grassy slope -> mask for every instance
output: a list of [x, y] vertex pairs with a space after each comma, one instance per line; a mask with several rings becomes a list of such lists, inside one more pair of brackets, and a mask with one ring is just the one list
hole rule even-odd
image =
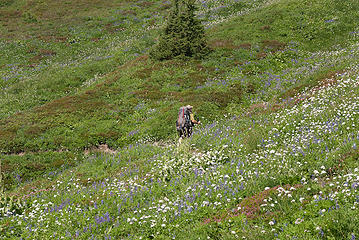
[[[153, 63], [145, 57], [135, 57], [148, 46], [152, 35], [151, 31], [138, 31], [144, 23], [130, 22], [127, 32], [107, 34], [103, 33], [103, 40], [92, 42], [92, 35], [80, 38], [79, 43], [47, 43], [50, 47], [57, 48], [56, 55], [46, 56], [54, 60], [42, 59], [38, 65], [33, 76], [10, 56], [20, 53], [20, 62], [32, 61], [32, 56], [42, 50], [26, 51], [26, 45], [40, 45], [36, 40], [24, 40], [26, 44], [12, 43], [19, 46], [8, 54], [8, 61], [21, 70], [12, 72], [13, 65], [7, 65], [4, 72], [15, 78], [14, 82], [10, 82], [3, 95], [3, 108], [5, 112], [20, 112], [0, 120], [1, 148], [3, 153], [57, 150], [65, 150], [76, 151], [103, 143], [107, 143], [114, 148], [130, 143], [144, 137], [156, 140], [166, 138], [173, 133], [173, 124], [178, 106], [189, 103], [195, 106], [198, 114], [206, 119], [202, 122], [210, 122], [217, 115], [231, 111], [241, 115], [240, 109], [244, 109], [256, 101], [275, 101], [280, 97], [289, 97], [299, 89], [311, 84], [343, 67], [339, 65], [324, 65], [319, 69], [304, 76], [285, 75], [285, 69], [302, 67], [308, 54], [302, 50], [310, 43], [316, 47], [316, 42], [302, 34], [285, 38], [280, 34], [284, 31], [290, 32], [292, 28], [282, 22], [299, 23], [292, 18], [300, 5], [292, 1], [290, 5], [284, 4], [288, 9], [284, 17], [275, 12], [285, 6], [276, 4], [227, 22], [223, 27], [216, 25], [208, 30], [211, 45], [215, 50], [208, 58], [201, 62], [175, 62]], [[10, 174], [12, 169], [29, 167], [22, 157], [12, 157], [4, 163]], [[275, 76], [282, 76], [287, 79], [281, 87], [268, 88], [268, 72]], [[343, 26], [349, 24], [347, 19], [343, 19], [333, 27], [333, 36], [347, 36], [348, 32]], [[327, 15], [317, 17], [311, 12], [303, 12], [305, 17], [314, 19], [318, 24], [326, 21], [331, 15], [329, 5]], [[144, 3], [138, 2], [120, 10], [132, 15], [128, 19], [139, 15], [138, 6]], [[227, 13], [208, 6], [207, 11], [202, 10], [205, 19]], [[167, 8], [161, 1], [149, 6], [148, 11], [163, 10]], [[99, 19], [106, 23], [111, 20], [114, 25], [116, 20], [101, 15]], [[34, 173], [48, 168], [40, 165], [36, 168], [30, 167]], [[336, 43], [334, 38], [325, 38], [328, 46]], [[304, 44], [299, 47], [289, 46], [294, 40]], [[320, 34], [328, 34], [326, 28], [318, 28]], [[132, 40], [132, 36], [143, 36], [144, 40]], [[105, 74], [99, 80], [94, 79], [95, 74]], [[71, 158], [63, 157], [62, 162], [72, 162]], [[115, 66], [124, 61], [130, 61], [116, 69]], [[292, 77], [301, 78], [295, 82], [288, 82]], [[236, 27], [232, 27], [237, 21], [244, 23]], [[272, 19], [273, 24], [268, 26], [267, 19]], [[131, 39], [122, 44], [120, 39]], [[8, 50], [15, 46], [4, 45]], [[145, 19], [146, 11], [140, 15]], [[111, 47], [118, 41], [119, 46]], [[222, 32], [227, 35], [224, 41]], [[303, 29], [314, 28], [310, 25]], [[82, 84], [88, 82], [90, 87]], [[147, 21], [148, 26], [154, 23]], [[68, 36], [74, 33], [67, 31]], [[127, 7], [134, 10], [128, 12]], [[245, 37], [242, 41], [238, 36]], [[356, 9], [351, 9], [354, 15]], [[40, 64], [45, 64], [43, 70]], [[19, 162], [24, 163], [19, 168]]]
[[[4, 156], [7, 186], [47, 172], [53, 181], [63, 178], [69, 180], [67, 171], [58, 166], [70, 167], [78, 164], [84, 156], [76, 151], [105, 142], [113, 147], [124, 146], [144, 137], [156, 140], [169, 138], [173, 131], [173, 124], [178, 106], [189, 103], [195, 106], [199, 115], [205, 117], [203, 122], [211, 123], [215, 115], [226, 113], [242, 117], [251, 105], [253, 113], [261, 111], [261, 107], [266, 101], [274, 110], [280, 107], [283, 98], [288, 105], [288, 99], [306, 87], [316, 85], [320, 80], [328, 78], [358, 60], [356, 53], [328, 56], [324, 53], [310, 53], [325, 50], [339, 43], [346, 47], [356, 40], [351, 32], [356, 31], [353, 19], [358, 19], [356, 6], [352, 1], [341, 5], [338, 1], [328, 4], [318, 1], [279, 1], [268, 6], [237, 18], [229, 17], [229, 12], [235, 8], [231, 5], [226, 8], [202, 8], [209, 11], [202, 17], [206, 20], [213, 16], [216, 23], [218, 15], [231, 19], [208, 28], [209, 42], [215, 51], [203, 61], [153, 63], [145, 56], [139, 57], [153, 42], [156, 31], [136, 31], [142, 27], [143, 22], [127, 24], [128, 31], [117, 33], [105, 33], [90, 27], [85, 30], [86, 22], [96, 20], [100, 26], [117, 25], [108, 12], [86, 21], [95, 12], [84, 12], [85, 20], [74, 26], [79, 32], [66, 30], [53, 34], [66, 38], [65, 42], [43, 42], [33, 39], [14, 41], [1, 45], [5, 50], [1, 71], [11, 82], [1, 82], [6, 90], [3, 96], [0, 130], [0, 145], [3, 153], [36, 151], [40, 150], [49, 152], [27, 153], [23, 156]], [[126, 147], [120, 155], [136, 163], [127, 165], [127, 159], [102, 165], [100, 157], [93, 166], [87, 162], [72, 170], [85, 186], [89, 176], [95, 182], [122, 172], [124, 182], [134, 173], [143, 176], [154, 166], [146, 163], [148, 157], [164, 150], [141, 147], [130, 151]], [[246, 152], [251, 153], [268, 130], [259, 129], [241, 133], [252, 119], [243, 118], [240, 128], [235, 128], [234, 134], [242, 134]], [[204, 150], [212, 148], [216, 138], [203, 136], [194, 141], [198, 148]], [[139, 14], [138, 6], [145, 3], [141, 1], [132, 4], [113, 2], [112, 8], [121, 5], [120, 9], [130, 9], [130, 16]], [[268, 182], [262, 181], [237, 196], [244, 197], [260, 191]], [[275, 180], [270, 186], [299, 183], [299, 179], [284, 175], [282, 180]], [[149, 12], [156, 8], [163, 15], [166, 8], [159, 0], [147, 5]], [[212, 227], [215, 236], [227, 236], [230, 227]], [[39, 29], [30, 29], [29, 35], [42, 35], [49, 21], [44, 21]], [[194, 216], [196, 220], [216, 214], [217, 210], [207, 210]], [[116, 227], [111, 234], [123, 236], [128, 233], [139, 234]], [[5, 38], [23, 38], [27, 36], [19, 29], [12, 35], [5, 34]], [[162, 198], [162, 193], [169, 190], [159, 184], [154, 198]], [[36, 185], [49, 189], [52, 183], [40, 178]], [[197, 225], [199, 236], [212, 230]], [[126, 208], [119, 216], [131, 216], [131, 212]], [[28, 6], [16, 2], [21, 7], [25, 13]], [[223, 142], [219, 141], [217, 145], [229, 144], [223, 136]], [[0, 9], [9, 12], [15, 5]], [[68, 152], [50, 152], [60, 149], [71, 150]], [[196, 179], [192, 177], [185, 181], [196, 183]], [[139, 18], [149, 18], [144, 11]], [[338, 5], [334, 13], [331, 4]], [[349, 152], [354, 160], [358, 156]], [[177, 190], [183, 191], [186, 183]], [[171, 190], [166, 196], [177, 193]], [[60, 24], [54, 19], [51, 24]], [[239, 5], [237, 11], [246, 5]], [[66, 174], [57, 176], [63, 170]], [[96, 79], [95, 74], [103, 74]], [[24, 185], [27, 190], [31, 185]]]
[[[134, 63], [126, 64], [118, 70], [114, 69], [119, 63], [128, 61], [147, 49], [153, 35], [152, 31], [130, 34], [143, 26], [143, 21], [139, 24], [131, 23], [128, 36], [142, 36], [142, 40], [134, 40], [129, 44], [113, 48], [108, 46], [116, 44], [117, 38], [123, 37], [127, 32], [114, 35], [103, 35], [105, 39], [93, 44], [91, 34], [73, 44], [51, 44], [59, 50], [35, 49], [33, 53], [24, 46], [16, 48], [18, 52], [22, 52], [21, 61], [28, 63], [30, 56], [49, 51], [57, 52], [55, 56], [45, 55], [55, 60], [47, 64], [46, 60], [40, 62], [38, 67], [45, 63], [44, 70], [37, 69], [32, 77], [26, 69], [21, 68], [15, 73], [11, 72], [12, 65], [4, 70], [14, 82], [7, 83], [2, 97], [4, 116], [1, 120], [0, 132], [2, 137], [1, 148], [3, 152], [35, 151], [49, 149], [79, 149], [105, 142], [114, 147], [122, 146], [145, 135], [157, 139], [166, 138], [171, 133], [175, 114], [168, 109], [176, 109], [180, 104], [193, 103], [198, 110], [198, 114], [210, 120], [231, 103], [240, 104], [252, 94], [263, 89], [262, 82], [256, 80], [257, 76], [269, 72], [280, 74], [288, 67], [300, 67], [290, 62], [306, 55], [297, 51], [304, 50], [320, 49], [336, 44], [354, 28], [353, 22], [343, 17], [338, 23], [325, 23], [332, 15], [330, 5], [320, 16], [316, 15], [319, 4], [310, 7], [310, 11], [303, 11], [301, 17], [310, 19], [311, 25], [304, 25], [296, 20], [299, 4], [294, 1], [284, 6], [276, 4], [263, 10], [227, 23], [229, 27], [217, 26], [208, 30], [211, 44], [216, 51], [203, 62], [176, 63], [153, 63], [145, 58], [138, 58]], [[160, 131], [141, 133], [128, 139], [128, 133], [139, 130], [127, 123], [129, 119], [139, 115], [142, 121], [146, 116], [146, 111], [134, 111], [134, 107], [144, 103], [147, 110], [156, 109], [153, 119], [145, 122], [140, 128], [144, 130], [156, 123]], [[97, 82], [112, 82], [103, 87], [95, 87], [89, 95], [86, 83], [97, 80], [95, 75], [105, 75]], [[91, 126], [93, 131], [87, 138], [83, 138], [89, 123], [96, 119], [96, 126]], [[283, 93], [304, 84], [302, 80], [301, 83], [283, 87]], [[160, 2], [149, 6], [148, 11], [164, 8]], [[53, 108], [63, 113], [60, 118], [53, 118]], [[336, 71], [340, 66], [323, 69], [324, 75], [331, 71]], [[308, 37], [307, 32], [313, 29], [318, 32], [315, 37]], [[300, 43], [299, 47], [288, 48], [292, 41]], [[100, 16], [103, 25], [110, 20], [104, 16]], [[224, 87], [216, 87], [217, 82], [224, 80]], [[131, 13], [137, 17], [139, 10], [131, 5], [135, 9]], [[122, 53], [130, 47], [131, 54]], [[344, 12], [338, 12], [339, 17], [345, 16]], [[35, 39], [26, 44], [37, 44]], [[14, 63], [16, 69], [22, 64]], [[124, 98], [123, 94], [134, 93]], [[7, 115], [18, 111], [18, 115]], [[236, 27], [236, 21], [243, 23]], [[242, 87], [243, 78], [247, 83]], [[62, 110], [69, 104], [71, 108]], [[70, 59], [74, 59], [72, 63], [67, 63]], [[356, 8], [351, 8], [353, 15]], [[95, 33], [96, 28], [89, 28]], [[142, 18], [148, 16], [143, 12]], [[235, 79], [229, 83], [228, 78]], [[69, 30], [68, 35], [74, 34]], [[297, 32], [297, 28], [304, 29]], [[282, 51], [287, 46], [287, 51]], [[278, 14], [279, 8], [282, 13]], [[138, 2], [135, 6], [142, 4]]]

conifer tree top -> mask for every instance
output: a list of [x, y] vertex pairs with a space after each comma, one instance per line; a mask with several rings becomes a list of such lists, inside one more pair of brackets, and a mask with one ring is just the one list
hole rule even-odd
[[173, 4], [166, 24], [159, 39], [158, 44], [154, 46], [150, 53], [151, 58], [159, 60], [165, 60], [177, 57], [189, 57], [202, 58], [209, 50], [206, 39], [204, 27], [199, 19], [196, 18], [195, 13], [197, 9], [194, 0], [173, 0]]

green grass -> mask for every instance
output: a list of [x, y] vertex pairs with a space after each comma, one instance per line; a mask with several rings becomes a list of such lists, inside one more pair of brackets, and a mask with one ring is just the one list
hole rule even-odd
[[[239, 115], [256, 101], [275, 102], [292, 96], [305, 87], [315, 84], [328, 74], [342, 70], [351, 60], [344, 61], [339, 64], [322, 64], [319, 69], [304, 76], [293, 76], [293, 72], [308, 63], [309, 50], [317, 49], [319, 40], [325, 39], [325, 47], [336, 46], [336, 38], [320, 36], [324, 34], [345, 38], [355, 25], [344, 17], [344, 11], [354, 19], [357, 15], [355, 8], [348, 10], [345, 5], [335, 14], [343, 16], [334, 21], [338, 26], [333, 33], [315, 25], [309, 27], [321, 30], [317, 41], [305, 39], [287, 23], [298, 24], [292, 12], [298, 12], [299, 4], [295, 2], [285, 3], [280, 2], [272, 4], [208, 29], [209, 42], [214, 51], [203, 61], [169, 61], [161, 63], [152, 62], [143, 54], [154, 41], [156, 31], [135, 31], [143, 26], [143, 19], [147, 19], [150, 11], [156, 9], [165, 16], [167, 7], [160, 2], [150, 3], [143, 13], [137, 6], [145, 3], [139, 3], [127, 6], [125, 2], [112, 4], [120, 4], [121, 8], [109, 8], [101, 14], [95, 13], [94, 5], [90, 5], [81, 14], [99, 16], [95, 19], [104, 25], [115, 11], [126, 12], [141, 20], [125, 19], [119, 15], [114, 19], [127, 20], [127, 29], [120, 32], [105, 33], [96, 41], [84, 31], [96, 32], [97, 28], [93, 26], [84, 28], [83, 21], [68, 23], [74, 29], [77, 40], [61, 42], [32, 39], [21, 40], [24, 30], [18, 29], [15, 41], [6, 40], [9, 44], [1, 45], [4, 50], [2, 60], [5, 79], [2, 83], [5, 90], [2, 95], [2, 115], [0, 131], [1, 137], [0, 145], [2, 153], [12, 153], [45, 150], [81, 150], [104, 143], [113, 148], [121, 147], [144, 137], [156, 140], [165, 139], [173, 135], [173, 124], [176, 118], [176, 110], [180, 105], [191, 104], [195, 106], [196, 114], [203, 118], [202, 122], [208, 123], [229, 112]], [[301, 78], [297, 82], [286, 84], [278, 88], [269, 88], [265, 82], [267, 73], [288, 79], [295, 77]], [[319, 17], [315, 8], [301, 12], [307, 18], [319, 23], [332, 15], [331, 9], [326, 4]], [[15, 2], [1, 10], [9, 11], [16, 6], [26, 10], [26, 5]], [[57, 18], [51, 14], [47, 15], [53, 24], [59, 24]], [[313, 1], [311, 7], [319, 7], [319, 2]], [[297, 33], [281, 36], [282, 31]], [[40, 23], [38, 34], [45, 33]], [[211, 15], [209, 10], [204, 18], [209, 19]], [[152, 22], [148, 20], [145, 25], [151, 26]], [[314, 63], [317, 59], [309, 60], [309, 64]], [[125, 43], [120, 41], [133, 38]], [[344, 45], [352, 42], [341, 41]], [[143, 38], [134, 39], [135, 35]], [[73, 7], [79, 7], [76, 2]], [[45, 10], [35, 8], [40, 12]], [[270, 20], [272, 25], [265, 22]]]
[[[175, 235], [180, 239], [239, 239], [286, 239], [294, 237], [302, 239], [338, 239], [341, 235], [350, 238], [358, 235], [355, 202], [357, 192], [354, 179], [349, 179], [348, 174], [356, 174], [358, 155], [357, 116], [349, 106], [356, 106], [353, 97], [359, 96], [356, 88], [344, 84], [347, 79], [356, 79], [358, 61], [357, 40], [358, 4], [354, 1], [321, 1], [317, 0], [283, 1], [202, 1], [198, 15], [204, 21], [209, 44], [213, 51], [202, 60], [175, 60], [156, 62], [147, 57], [148, 50], [155, 42], [170, 5], [165, 1], [70, 1], [10, 0], [0, 3], [0, 144], [2, 181], [8, 194], [22, 200], [20, 205], [12, 200], [0, 200], [0, 210], [6, 206], [27, 216], [31, 211], [37, 216], [37, 207], [42, 210], [51, 230], [36, 223], [37, 217], [27, 219], [36, 233], [30, 231], [29, 226], [17, 217], [0, 217], [0, 232], [4, 238], [24, 238], [37, 239], [51, 236], [86, 239], [97, 234], [124, 239], [168, 239]], [[193, 137], [177, 148], [174, 124], [179, 106], [191, 104], [202, 123]], [[329, 83], [340, 84], [337, 92], [328, 99], [319, 91], [308, 92]], [[115, 155], [96, 153], [85, 155], [85, 151], [102, 144], [118, 150]], [[150, 222], [139, 224], [139, 216], [150, 215], [158, 224], [152, 227]], [[291, 197], [278, 196], [277, 187], [282, 187], [291, 192]], [[171, 210], [164, 212], [158, 210], [168, 198], [172, 203], [165, 203]], [[273, 207], [263, 208], [264, 200], [276, 202]], [[96, 233], [89, 231], [89, 223], [97, 228]], [[305, 101], [317, 95], [321, 100]], [[74, 205], [85, 211], [79, 215]], [[336, 194], [345, 190], [351, 195]], [[241, 206], [242, 212], [232, 211]], [[201, 206], [205, 201], [212, 205]], [[309, 129], [317, 135], [310, 136]], [[61, 205], [66, 210], [58, 211]]]
[[[227, 22], [208, 31], [209, 41], [215, 51], [202, 62], [173, 63], [169, 62], [159, 64], [140, 58], [137, 66], [125, 65], [119, 71], [114, 68], [120, 64], [133, 59], [134, 54], [142, 54], [153, 40], [154, 35], [151, 31], [143, 32], [142, 39], [134, 40], [131, 45], [113, 47], [116, 38], [124, 39], [139, 35], [134, 30], [142, 26], [131, 18], [126, 18], [130, 29], [120, 33], [103, 34], [98, 42], [92, 41], [93, 37], [82, 31], [97, 31], [96, 27], [91, 25], [84, 28], [83, 22], [69, 22], [68, 25], [79, 31], [74, 33], [78, 39], [73, 43], [50, 42], [43, 44], [38, 40], [23, 40], [5, 46], [4, 63], [13, 65], [5, 69], [5, 73], [10, 75], [3, 84], [6, 90], [2, 96], [2, 112], [3, 116], [1, 133], [6, 144], [2, 144], [3, 152], [35, 151], [46, 148], [53, 149], [69, 149], [80, 148], [106, 141], [114, 147], [121, 146], [129, 142], [125, 135], [137, 129], [126, 125], [134, 112], [123, 109], [122, 104], [131, 109], [138, 104], [140, 99], [148, 104], [148, 108], [159, 109], [149, 125], [156, 124], [162, 133], [151, 133], [150, 136], [160, 140], [169, 136], [175, 119], [174, 110], [181, 104], [193, 104], [198, 110], [198, 114], [211, 121], [214, 116], [225, 113], [229, 104], [241, 104], [262, 88], [264, 84], [256, 81], [256, 76], [269, 71], [278, 75], [286, 69], [300, 66], [290, 63], [307, 55], [299, 50], [315, 50], [337, 45], [337, 41], [349, 44], [350, 42], [341, 40], [356, 26], [344, 16], [350, 15], [352, 19], [357, 17], [357, 11], [346, 4], [336, 13], [338, 19], [331, 23], [324, 22], [333, 14], [329, 5], [313, 1], [308, 10], [298, 10], [302, 5], [294, 1], [288, 3], [275, 3], [247, 15], [232, 19]], [[166, 7], [159, 2], [149, 4], [144, 13], [137, 7], [143, 3], [139, 2], [130, 7], [124, 2], [113, 2], [110, 6], [117, 6], [120, 12], [128, 12], [141, 20], [147, 18], [150, 11], [156, 9], [164, 16]], [[310, 19], [304, 28], [312, 28], [319, 31], [315, 39], [308, 39], [290, 24], [300, 24], [293, 12], [301, 12], [304, 19]], [[109, 21], [109, 15], [114, 13], [116, 8], [103, 7], [108, 10], [99, 15], [94, 6], [100, 7], [94, 3], [86, 8], [80, 15], [96, 15], [100, 25]], [[89, 126], [87, 122], [96, 122], [101, 124], [88, 140], [81, 138], [85, 133], [68, 127], [75, 125], [83, 129]], [[95, 88], [92, 98], [85, 93], [92, 81], [103, 82], [110, 81], [115, 83], [104, 88]], [[70, 110], [59, 119], [49, 121], [53, 112], [48, 109], [58, 108], [59, 113], [65, 104], [71, 104]], [[235, 79], [233, 85], [217, 86], [201, 88], [213, 78], [216, 85], [218, 80]], [[58, 19], [40, 7], [35, 7], [41, 16], [47, 16], [56, 26]], [[307, 80], [302, 80], [300, 87], [316, 82], [318, 77], [309, 75]], [[65, 2], [65, 6], [75, 10], [82, 6], [82, 2], [69, 3]], [[323, 69], [324, 74], [344, 67], [330, 66]], [[13, 121], [9, 115], [20, 111], [20, 120]], [[314, 24], [333, 25], [337, 27], [332, 31]], [[11, 9], [17, 6], [26, 9], [28, 5], [14, 3], [6, 8]], [[298, 85], [284, 87], [283, 94], [297, 88]], [[75, 132], [70, 140], [64, 131]], [[33, 142], [33, 137], [46, 139], [37, 143]], [[238, 78], [247, 78], [243, 87]], [[124, 131], [114, 129], [118, 123]], [[21, 74], [14, 74], [11, 68], [15, 68]], [[42, 2], [34, 1], [35, 6], [41, 6]], [[272, 93], [265, 101], [275, 98]], [[54, 135], [61, 139], [52, 142]], [[35, 112], [31, 109], [43, 105]], [[102, 132], [102, 128], [107, 128], [110, 132]], [[8, 137], [18, 139], [14, 141], [8, 141]], [[122, 17], [112, 15], [117, 20]], [[316, 9], [325, 6], [320, 12]], [[282, 32], [289, 33], [283, 37]], [[129, 92], [134, 94], [125, 97]], [[24, 33], [20, 29], [16, 33]], [[159, 104], [165, 100], [167, 104]], [[61, 7], [53, 6], [55, 10]], [[102, 76], [99, 81], [96, 76]], [[220, 40], [225, 36], [226, 41]], [[294, 41], [296, 45], [290, 47]], [[100, 104], [105, 107], [99, 109]], [[93, 112], [96, 116], [87, 112]]]
[[[355, 27], [353, 20], [358, 20], [358, 5], [350, 1], [343, 4], [340, 0], [328, 1], [318, 1], [314, 0], [302, 1], [291, 1], [277, 1], [267, 7], [259, 9], [252, 14], [233, 19], [220, 25], [215, 28], [217, 31], [210, 35], [212, 38], [225, 39], [228, 41], [232, 41], [234, 46], [240, 46], [240, 44], [247, 43], [252, 46], [266, 50], [273, 50], [281, 44], [288, 44], [292, 41], [300, 43], [299, 48], [303, 50], [315, 51], [320, 50], [326, 50], [334, 46], [340, 45], [344, 45], [348, 43], [348, 35]], [[263, 46], [262, 42], [266, 40], [274, 40], [278, 41], [276, 46]]]

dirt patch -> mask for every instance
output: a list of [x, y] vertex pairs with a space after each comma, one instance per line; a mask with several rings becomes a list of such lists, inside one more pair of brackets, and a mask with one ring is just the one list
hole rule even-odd
[[253, 46], [249, 43], [243, 43], [239, 45], [238, 48], [249, 49]]
[[145, 1], [144, 2], [140, 2], [139, 5], [142, 7], [149, 7], [155, 4], [153, 2]]
[[262, 43], [262, 48], [266, 50], [275, 51], [273, 52], [284, 49], [286, 45], [285, 43], [280, 42], [276, 40], [263, 40]]
[[268, 25], [264, 25], [266, 26], [263, 26], [259, 29], [263, 31], [267, 31], [271, 30], [271, 27]]
[[117, 154], [117, 151], [110, 149], [107, 144], [101, 144], [101, 145], [88, 149], [87, 148], [84, 152], [85, 155], [89, 155], [91, 153], [96, 152], [100, 152], [110, 154]]
[[265, 52], [260, 52], [256, 54], [256, 58], [258, 59], [262, 59], [266, 57], [267, 57], [267, 53]]

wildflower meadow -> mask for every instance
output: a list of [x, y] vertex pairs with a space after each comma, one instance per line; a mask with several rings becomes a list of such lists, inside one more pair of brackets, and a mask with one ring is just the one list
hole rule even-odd
[[[45, 1], [32, 1], [36, 8], [30, 9], [15, 0], [0, 4], [0, 13], [8, 14], [17, 8], [22, 10], [21, 21], [32, 30], [7, 31], [13, 26], [1, 18], [8, 28], [0, 27], [0, 106], [0, 178], [1, 182], [0, 215], [0, 239], [355, 239], [359, 237], [359, 51], [357, 28], [352, 20], [359, 18], [356, 1], [255, 0], [196, 1], [198, 8], [197, 16], [205, 27], [211, 52], [202, 60], [170, 60], [155, 62], [146, 55], [164, 24], [172, 1], [110, 1], [101, 14], [91, 4], [82, 14], [78, 24], [66, 19], [68, 25], [50, 33], [53, 38], [45, 41], [37, 27], [49, 31], [49, 24], [60, 24], [43, 5]], [[174, 124], [179, 105], [192, 104], [202, 123], [195, 126], [193, 135], [179, 143]], [[40, 35], [31, 39], [27, 34]], [[72, 8], [78, 7], [74, 0]]]

